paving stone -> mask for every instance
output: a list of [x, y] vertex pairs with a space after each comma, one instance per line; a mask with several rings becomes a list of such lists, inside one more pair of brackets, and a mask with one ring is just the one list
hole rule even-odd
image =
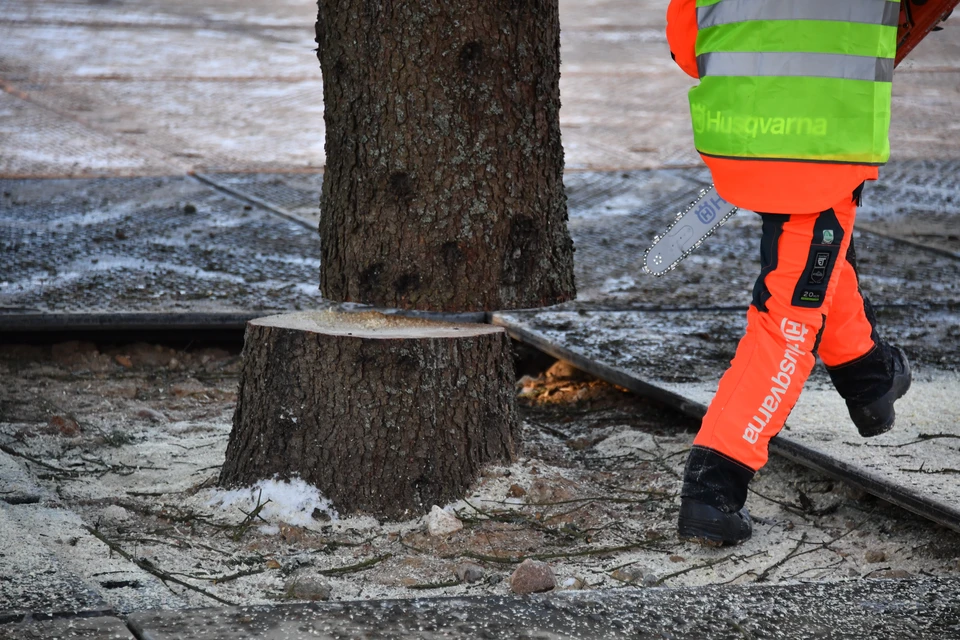
[[233, 640], [244, 638], [296, 639], [306, 637], [326, 639], [340, 638], [417, 639], [452, 638], [638, 638], [775, 637], [785, 640], [809, 638], [863, 639], [901, 637], [948, 638], [960, 635], [960, 580], [953, 578], [902, 580], [862, 580], [840, 583], [674, 589], [656, 588], [558, 592], [520, 597], [488, 597], [365, 601], [136, 613], [128, 621], [141, 640]]
[[37, 503], [43, 500], [53, 498], [52, 492], [44, 489], [40, 486], [26, 468], [15, 458], [0, 450], [0, 500], [9, 504], [26, 504]]
[[111, 607], [78, 576], [72, 572], [51, 552], [37, 543], [36, 532], [21, 527], [13, 516], [13, 510], [27, 507], [13, 507], [0, 502], [0, 538], [3, 542], [0, 553], [0, 622], [16, 621], [27, 615], [34, 614], [41, 615], [74, 614], [86, 611], [107, 611]]
[[25, 616], [58, 617], [97, 612], [115, 612], [121, 614], [136, 610], [184, 607], [189, 602], [172, 591], [155, 577], [115, 553], [84, 529], [84, 522], [76, 512], [43, 504], [8, 505], [0, 502], [0, 582], [0, 622], [20, 619]]
[[121, 619], [110, 617], [81, 617], [79, 618], [59, 619], [44, 621], [30, 621], [0, 625], [0, 640], [122, 640], [133, 640], [134, 637]]

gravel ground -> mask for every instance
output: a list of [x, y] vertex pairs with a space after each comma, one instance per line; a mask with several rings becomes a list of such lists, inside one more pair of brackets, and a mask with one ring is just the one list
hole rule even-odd
[[[749, 501], [757, 522], [754, 539], [738, 548], [704, 549], [676, 540], [679, 475], [697, 425], [687, 418], [559, 363], [530, 368], [517, 384], [525, 444], [515, 464], [487, 469], [464, 500], [445, 507], [465, 525], [446, 537], [429, 535], [424, 519], [387, 523], [368, 517], [338, 518], [308, 502], [251, 516], [262, 494], [237, 503], [215, 487], [235, 401], [239, 352], [215, 348], [176, 349], [146, 344], [113, 346], [74, 342], [41, 347], [0, 346], [0, 398], [0, 519], [37, 539], [38, 547], [4, 548], [4, 562], [25, 568], [36, 554], [50, 554], [118, 611], [311, 599], [403, 598], [428, 595], [509, 594], [511, 574], [523, 558], [549, 563], [559, 589], [594, 589], [626, 586], [732, 584], [802, 580], [825, 581], [959, 574], [958, 535], [793, 464], [775, 458], [756, 478]], [[13, 571], [0, 592], [0, 610], [18, 610], [17, 590], [43, 588], [50, 578]]]

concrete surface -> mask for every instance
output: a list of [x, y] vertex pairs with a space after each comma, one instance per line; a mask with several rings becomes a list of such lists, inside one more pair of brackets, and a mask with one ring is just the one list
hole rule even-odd
[[439, 638], [534, 638], [544, 640], [566, 638], [831, 638], [835, 639], [952, 637], [960, 634], [960, 583], [955, 579], [924, 579], [913, 581], [866, 581], [826, 585], [798, 584], [770, 587], [711, 587], [700, 589], [625, 589], [602, 592], [506, 598], [464, 598], [363, 602], [277, 607], [257, 607], [179, 612], [136, 613], [130, 616], [131, 627], [142, 640], [231, 640], [238, 637], [282, 640], [307, 637], [322, 638], [434, 639]]
[[59, 619], [44, 621], [26, 621], [14, 624], [0, 626], [0, 640], [131, 640], [135, 638], [121, 619], [110, 617], [78, 617], [80, 618]]
[[[323, 163], [322, 81], [314, 50], [315, 3], [308, 0], [279, 0], [268, 4], [251, 0], [112, 0], [87, 4], [62, 0], [5, 0], [0, 25], [0, 136], [4, 141], [0, 159], [1, 177], [38, 177], [108, 175], [176, 175], [189, 171], [260, 171], [321, 170]], [[684, 95], [693, 82], [671, 62], [664, 35], [665, 1], [561, 0], [562, 100], [561, 120], [568, 171], [658, 168], [697, 164]], [[954, 109], [960, 90], [960, 29], [948, 29], [927, 39], [898, 70], [894, 87], [893, 158], [956, 158], [959, 129]]]
[[[309, 0], [164, 0], [0, 0], [0, 180], [0, 260], [0, 304], [9, 312], [163, 308], [217, 312], [253, 306], [270, 310], [316, 304], [316, 236], [311, 234], [323, 161], [322, 82], [313, 49], [314, 4]], [[685, 93], [692, 83], [670, 61], [663, 33], [665, 3], [651, 0], [561, 0], [563, 132], [582, 297], [563, 316], [531, 318], [556, 345], [582, 336], [585, 355], [635, 373], [695, 404], [705, 401], [739, 330], [740, 312], [690, 311], [694, 327], [641, 315], [642, 308], [743, 306], [754, 277], [756, 254], [755, 218], [742, 214], [668, 280], [642, 280], [636, 268], [649, 239], [708, 179], [692, 147]], [[131, 621], [143, 639], [240, 637], [251, 629], [271, 630], [267, 636], [372, 637], [566, 637], [584, 635], [779, 637], [950, 637], [959, 635], [956, 580], [918, 580], [742, 589], [623, 591], [521, 600], [474, 600], [348, 603], [319, 607], [139, 614]], [[951, 26], [923, 43], [897, 72], [894, 88], [893, 159], [861, 213], [864, 285], [884, 307], [882, 314], [921, 362], [919, 381], [948, 404], [939, 414], [907, 397], [906, 430], [868, 448], [835, 435], [833, 419], [843, 411], [825, 388], [807, 390], [817, 424], [790, 423], [790, 437], [814, 446], [833, 436], [829, 451], [859, 468], [934, 487], [953, 505], [958, 482], [955, 441], [958, 349], [957, 180], [960, 134], [955, 112], [960, 96], [960, 29]], [[40, 548], [17, 562], [45, 588], [32, 595], [2, 591], [5, 621], [32, 612], [56, 615], [102, 610], [102, 602], [61, 557]], [[79, 516], [27, 503], [0, 508], [0, 537], [29, 550], [34, 532], [57, 520], [77, 529], [79, 546], [95, 544], [79, 535]], [[0, 637], [128, 637], [116, 618], [0, 624]], [[698, 347], [668, 368], [638, 364], [664, 360], [646, 333], [656, 327], [668, 346], [693, 335]], [[4, 460], [2, 491], [30, 502], [42, 489]], [[142, 593], [120, 594], [125, 607], [179, 606], [157, 581]], [[620, 310], [603, 316], [604, 330], [592, 328], [591, 314], [601, 309]], [[110, 568], [123, 578], [135, 571], [114, 556]], [[127, 181], [35, 181], [100, 176]], [[194, 170], [214, 186], [183, 176]], [[57, 603], [43, 600], [53, 581]], [[250, 236], [270, 247], [261, 256]], [[198, 213], [183, 214], [188, 200]]]
[[104, 611], [109, 608], [99, 595], [70, 570], [56, 554], [38, 545], [34, 531], [23, 527], [13, 516], [10, 505], [0, 502], [0, 538], [2, 545], [0, 552], [0, 602], [4, 606], [0, 610], [0, 623], [19, 619], [26, 614], [59, 615], [77, 614], [86, 611]]

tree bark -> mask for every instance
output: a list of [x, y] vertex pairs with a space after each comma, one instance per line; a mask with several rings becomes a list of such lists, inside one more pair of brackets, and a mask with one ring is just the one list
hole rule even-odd
[[318, 0], [317, 42], [324, 83], [327, 163], [321, 198], [321, 289], [325, 298], [393, 308], [469, 311], [547, 306], [574, 298], [573, 249], [568, 230], [559, 121], [559, 25], [557, 0], [426, 0], [418, 2], [355, 0]]
[[363, 512], [390, 519], [409, 517], [461, 498], [486, 462], [513, 460], [518, 427], [513, 410], [514, 377], [508, 337], [502, 329], [488, 325], [441, 323], [379, 314], [326, 311], [288, 314], [253, 320], [247, 326], [237, 407], [220, 481], [221, 486], [249, 485], [268, 477], [299, 477], [320, 489], [342, 514]]

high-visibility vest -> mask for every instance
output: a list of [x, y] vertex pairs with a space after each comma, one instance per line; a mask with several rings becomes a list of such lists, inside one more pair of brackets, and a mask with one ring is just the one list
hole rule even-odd
[[696, 50], [700, 84], [689, 92], [695, 142], [700, 153], [721, 157], [871, 164], [882, 164], [888, 160], [891, 95], [900, 0], [696, 0], [698, 31]]

